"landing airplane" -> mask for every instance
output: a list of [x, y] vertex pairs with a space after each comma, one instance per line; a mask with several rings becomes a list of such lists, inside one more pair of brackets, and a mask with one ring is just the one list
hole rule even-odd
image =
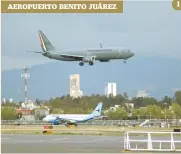
[[81, 115], [77, 114], [79, 115], [73, 114], [61, 114], [57, 116], [47, 115], [44, 119], [43, 117], [43, 121], [54, 124], [54, 125], [65, 124], [66, 127], [73, 126], [71, 125], [77, 126], [79, 122], [80, 123], [83, 123], [91, 120], [98, 119], [102, 118], [101, 113], [103, 103], [99, 103], [95, 109], [91, 114], [83, 114]]
[[101, 43], [100, 46], [100, 48], [94, 49], [90, 49], [72, 50], [66, 50], [56, 49], [46, 36], [40, 29], [38, 32], [42, 50], [42, 52], [31, 51], [27, 51], [30, 52], [39, 53], [48, 58], [63, 61], [79, 61], [79, 65], [82, 66], [85, 64], [83, 63], [87, 63], [92, 66], [95, 62], [96, 60], [102, 62], [109, 62], [110, 60], [123, 59], [124, 59], [124, 63], [126, 63], [126, 60], [134, 56], [134, 53], [127, 49], [115, 48], [104, 48]]

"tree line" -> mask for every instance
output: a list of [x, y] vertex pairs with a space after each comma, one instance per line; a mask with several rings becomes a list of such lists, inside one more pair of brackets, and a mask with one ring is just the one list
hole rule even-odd
[[181, 117], [181, 106], [177, 103], [173, 102], [170, 107], [171, 108], [165, 107], [167, 106], [163, 107], [163, 108], [157, 105], [147, 105], [146, 107], [142, 107], [133, 109], [129, 112], [126, 108], [119, 108], [115, 111], [111, 111], [106, 114], [107, 116], [108, 114], [108, 119], [115, 120], [131, 120], [148, 119], [180, 119]]
[[[181, 91], [176, 91], [174, 95], [174, 97], [164, 96], [163, 100], [158, 100], [153, 97], [139, 98], [135, 97], [131, 99], [127, 99], [129, 98], [127, 94], [127, 93], [122, 94], [118, 94], [116, 97], [112, 97], [111, 95], [108, 97], [104, 95], [96, 95], [94, 94], [90, 96], [84, 96], [80, 98], [71, 98], [69, 95], [50, 99], [41, 104], [40, 100], [37, 99], [34, 104], [48, 106], [50, 109], [50, 113], [55, 114], [61, 113], [68, 114], [75, 113], [84, 114], [92, 112], [98, 103], [99, 102], [103, 102], [103, 114], [108, 115], [109, 119], [134, 119], [157, 118], [181, 118]], [[5, 103], [7, 104], [2, 104], [1, 118], [5, 120], [10, 120], [17, 119], [18, 115], [14, 114], [16, 112], [15, 109], [16, 105], [12, 103]], [[105, 113], [104, 111], [108, 110], [110, 107], [114, 107], [116, 105], [120, 105], [120, 109], [119, 107], [116, 111], [110, 111]], [[134, 104], [134, 109], [133, 109], [125, 104], [129, 104], [130, 103]], [[168, 107], [171, 106], [171, 108]]]

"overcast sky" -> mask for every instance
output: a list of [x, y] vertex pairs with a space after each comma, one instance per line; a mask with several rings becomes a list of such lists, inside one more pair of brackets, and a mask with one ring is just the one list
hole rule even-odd
[[65, 48], [92, 48], [99, 47], [99, 43], [102, 42], [105, 47], [117, 46], [129, 48], [139, 56], [143, 55], [146, 56], [172, 56], [175, 58], [181, 58], [181, 42], [180, 38], [181, 34], [181, 11], [175, 11], [172, 7], [171, 1], [163, 2], [124, 2], [124, 14], [2, 14], [2, 69], [22, 68], [26, 64], [30, 65], [53, 62], [39, 55], [31, 53], [26, 53], [26, 50], [35, 50], [39, 51], [41, 50], [37, 32], [39, 29], [43, 30], [55, 47], [62, 49]]

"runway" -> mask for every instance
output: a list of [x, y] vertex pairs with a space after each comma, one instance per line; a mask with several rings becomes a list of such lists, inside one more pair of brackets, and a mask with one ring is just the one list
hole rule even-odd
[[123, 148], [123, 137], [119, 137], [113, 136], [115, 137], [103, 136], [72, 136], [66, 135], [68, 136], [58, 135], [2, 135], [2, 152], [5, 153], [12, 153], [10, 152], [17, 153], [36, 153], [34, 152], [41, 153], [50, 153], [55, 152], [53, 153], [65, 152], [72, 153], [72, 152], [76, 153], [82, 152], [86, 153], [95, 152], [101, 152], [99, 153], [106, 152], [120, 152]]
[[34, 135], [12, 134], [2, 134], [1, 136], [2, 146], [1, 144], [2, 153], [124, 153], [124, 140], [123, 136], [87, 136], [79, 135], [81, 136], [71, 135]]

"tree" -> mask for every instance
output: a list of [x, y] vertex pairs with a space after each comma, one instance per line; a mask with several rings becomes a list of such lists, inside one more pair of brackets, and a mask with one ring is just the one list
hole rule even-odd
[[22, 117], [22, 113], [21, 112], [16, 115], [17, 119], [21, 119]]
[[123, 95], [123, 96], [127, 101], [128, 97], [128, 94], [125, 92]]
[[171, 111], [167, 108], [164, 108], [162, 111], [161, 118], [164, 119], [173, 119], [173, 115], [175, 115], [171, 112], [173, 111]]
[[107, 114], [110, 119], [114, 120], [118, 120], [127, 119], [128, 116], [126, 111], [124, 109], [120, 108], [115, 111], [109, 111], [108, 114]]
[[145, 119], [146, 117], [146, 111], [147, 111], [146, 107], [140, 107], [139, 109], [139, 113], [140, 119]]
[[145, 107], [141, 107], [137, 109], [133, 109], [132, 112], [132, 118], [135, 119], [145, 119], [146, 117], [146, 108]]
[[63, 113], [63, 110], [59, 108], [52, 108], [51, 113], [52, 114], [58, 114]]
[[161, 107], [156, 105], [148, 105], [146, 111], [147, 117], [150, 117], [152, 120], [153, 118], [157, 119], [161, 118]]
[[135, 107], [137, 108], [138, 107], [144, 107], [148, 105], [152, 105], [156, 104], [154, 105], [158, 104], [158, 102], [155, 98], [151, 97], [147, 98], [133, 98], [132, 101], [133, 102]]
[[39, 106], [41, 103], [37, 98], [35, 101], [35, 104]]
[[1, 110], [1, 119], [4, 120], [16, 120], [17, 118], [17, 116], [16, 111], [14, 107], [10, 107], [6, 106], [4, 107], [2, 107]]
[[166, 95], [167, 96], [164, 96], [163, 100], [161, 102], [165, 104], [166, 103], [167, 104], [171, 104], [172, 100], [172, 98], [171, 98]]
[[2, 106], [5, 107], [5, 106], [10, 107], [16, 107], [16, 103], [12, 102], [13, 103], [7, 102], [5, 103], [3, 103]]
[[139, 109], [133, 109], [131, 113], [132, 113], [132, 118], [134, 119], [138, 119], [139, 117]]
[[181, 91], [176, 91], [175, 93], [175, 97], [176, 101], [180, 106], [181, 104]]
[[181, 118], [181, 108], [179, 104], [174, 102], [173, 104], [172, 102], [172, 107], [174, 114], [176, 118]]

